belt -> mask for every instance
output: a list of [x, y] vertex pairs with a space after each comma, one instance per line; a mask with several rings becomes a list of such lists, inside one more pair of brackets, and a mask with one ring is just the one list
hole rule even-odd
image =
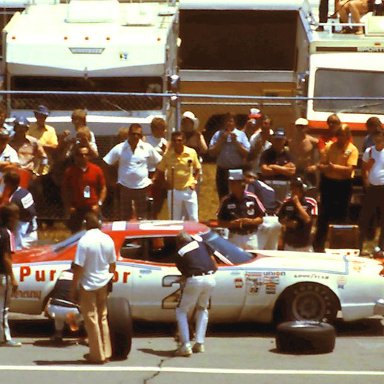
[[197, 272], [191, 275], [188, 275], [186, 276], [187, 278], [199, 276], [211, 275], [215, 273], [213, 270], [209, 270], [211, 271], [203, 272]]

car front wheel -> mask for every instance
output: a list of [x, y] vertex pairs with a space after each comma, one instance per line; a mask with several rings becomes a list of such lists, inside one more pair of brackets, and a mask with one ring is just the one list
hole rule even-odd
[[334, 323], [337, 317], [337, 312], [339, 308], [339, 303], [337, 298], [333, 292], [328, 287], [315, 283], [298, 283], [286, 289], [278, 300], [275, 309], [275, 321], [278, 323], [285, 321], [306, 320], [312, 320], [330, 323]]

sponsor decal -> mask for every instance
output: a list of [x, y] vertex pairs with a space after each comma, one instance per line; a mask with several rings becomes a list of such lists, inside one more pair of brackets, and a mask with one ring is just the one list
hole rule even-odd
[[19, 299], [19, 298], [26, 299], [33, 299], [40, 300], [42, 292], [39, 290], [17, 290], [12, 296], [12, 298]]
[[242, 278], [238, 278], [234, 279], [235, 288], [243, 288], [244, 283]]
[[344, 276], [340, 276], [337, 280], [337, 285], [339, 289], [344, 289], [345, 286], [347, 282], [347, 280]]
[[[21, 283], [25, 281], [30, 280], [38, 282], [51, 282], [56, 280], [56, 277], [61, 273], [60, 269], [58, 272], [56, 269], [33, 269], [29, 266], [21, 266], [19, 270], [19, 280]], [[125, 284], [128, 282], [128, 279], [131, 272], [125, 271], [121, 272], [115, 271], [114, 275], [113, 282], [119, 282]]]
[[301, 279], [306, 279], [308, 278], [313, 279], [324, 280], [329, 279], [329, 277], [328, 275], [324, 275], [316, 273], [305, 273], [301, 274], [296, 274], [295, 273], [294, 278]]

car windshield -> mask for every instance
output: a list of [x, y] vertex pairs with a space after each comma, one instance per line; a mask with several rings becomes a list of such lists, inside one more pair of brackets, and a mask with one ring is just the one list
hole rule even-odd
[[217, 234], [217, 233], [212, 230], [208, 232], [200, 235], [204, 241], [211, 249], [219, 252], [228, 259], [231, 263], [235, 264], [239, 264], [248, 262], [256, 257], [248, 252], [244, 251]]

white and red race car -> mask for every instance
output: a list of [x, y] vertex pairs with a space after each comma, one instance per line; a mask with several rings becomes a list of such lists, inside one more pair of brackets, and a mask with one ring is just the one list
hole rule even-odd
[[[180, 295], [180, 274], [174, 264], [176, 253], [175, 237], [182, 230], [200, 237], [214, 252], [219, 266], [216, 276], [217, 284], [211, 300], [210, 322], [262, 322], [298, 320], [314, 320], [334, 322], [340, 309], [345, 322], [360, 319], [383, 313], [384, 301], [384, 277], [380, 275], [383, 267], [378, 261], [346, 254], [306, 253], [279, 251], [243, 251], [226, 240], [213, 230], [201, 223], [169, 221], [142, 221], [138, 222], [115, 222], [104, 225], [103, 230], [113, 238], [118, 256], [112, 297], [120, 297], [128, 301], [132, 320], [171, 322], [175, 320], [175, 311]], [[11, 303], [11, 311], [29, 314], [41, 314], [53, 288], [60, 271], [67, 269], [74, 258], [77, 242], [83, 233], [81, 232], [58, 244], [38, 247], [16, 253], [13, 258], [15, 275], [19, 282], [19, 288]]]

